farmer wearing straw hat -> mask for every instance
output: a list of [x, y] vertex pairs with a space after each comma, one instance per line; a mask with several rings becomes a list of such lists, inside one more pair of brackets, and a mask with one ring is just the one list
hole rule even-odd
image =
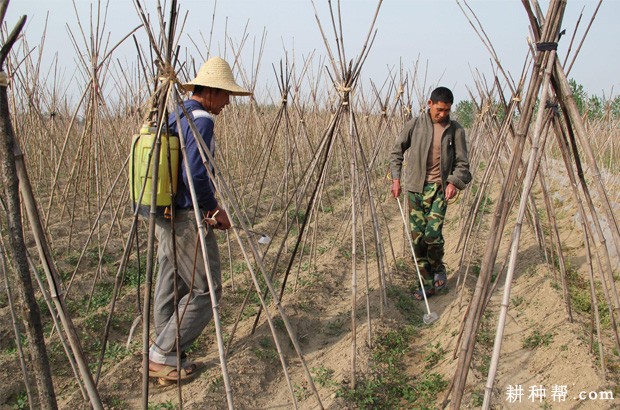
[[[218, 57], [212, 57], [205, 62], [194, 79], [182, 86], [193, 95], [182, 104], [201, 135], [195, 136], [182, 108], [170, 115], [168, 124], [171, 134], [181, 134], [185, 141], [186, 152], [181, 162], [174, 211], [174, 236], [170, 219], [159, 219], [156, 228], [159, 268], [154, 300], [154, 323], [156, 338], [149, 351], [149, 375], [162, 381], [189, 378], [198, 368], [200, 363], [187, 361], [184, 353], [200, 335], [213, 316], [210, 291], [214, 291], [217, 299], [221, 297], [221, 282], [219, 250], [213, 228], [225, 230], [231, 227], [227, 212], [219, 206], [215, 194], [215, 187], [203, 162], [197, 138], [201, 138], [211, 155], [215, 154], [214, 119], [229, 102], [229, 96], [247, 96], [252, 94], [235, 83], [230, 64]], [[205, 239], [209, 268], [215, 289], [209, 290], [206, 270], [204, 265], [190, 190], [189, 176], [193, 182], [196, 199], [208, 225]], [[177, 372], [177, 357], [181, 357], [180, 376]], [[190, 172], [188, 176], [184, 162], [189, 165]], [[178, 301], [175, 306], [175, 283]], [[177, 332], [180, 337], [177, 350]]]
[[[392, 181], [391, 193], [397, 200], [403, 188], [406, 192], [410, 208], [409, 223], [415, 254], [425, 287], [414, 291], [414, 297], [419, 300], [423, 300], [425, 291], [427, 297], [445, 289], [447, 284], [446, 270], [443, 262], [444, 250], [444, 241], [442, 230], [448, 201], [456, 196], [471, 180], [465, 131], [456, 121], [450, 120], [450, 111], [454, 99], [451, 91], [444, 87], [438, 87], [431, 94], [428, 104], [428, 111], [407, 122], [398, 137], [390, 155], [390, 166]], [[403, 162], [405, 163], [404, 176], [402, 174]]]

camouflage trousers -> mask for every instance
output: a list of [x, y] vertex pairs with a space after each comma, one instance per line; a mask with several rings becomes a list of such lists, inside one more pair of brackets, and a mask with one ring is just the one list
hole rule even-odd
[[425, 288], [433, 287], [433, 279], [435, 274], [445, 274], [446, 270], [443, 262], [444, 250], [444, 240], [442, 231], [447, 205], [441, 184], [435, 183], [425, 183], [422, 193], [408, 192], [409, 206], [409, 222], [414, 251], [423, 280]]

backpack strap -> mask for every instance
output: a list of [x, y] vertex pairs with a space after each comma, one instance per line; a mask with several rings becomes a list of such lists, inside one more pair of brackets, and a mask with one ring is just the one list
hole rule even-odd
[[208, 112], [205, 110], [198, 109], [196, 110], [191, 111], [191, 113], [194, 119], [201, 118], [208, 118], [212, 120], [214, 120], [213, 115]]
[[[190, 112], [190, 113], [193, 117], [194, 121], [195, 120], [199, 118], [207, 118], [211, 119], [212, 122], [215, 122], [214, 116], [210, 113], [205, 110], [199, 109], [197, 109]], [[211, 152], [212, 155], [215, 155], [215, 134], [214, 134], [209, 148]]]

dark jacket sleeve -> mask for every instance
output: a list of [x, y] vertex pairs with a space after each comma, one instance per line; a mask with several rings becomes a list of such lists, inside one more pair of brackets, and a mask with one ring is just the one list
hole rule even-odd
[[454, 146], [455, 154], [452, 173], [447, 178], [447, 182], [453, 184], [460, 190], [464, 189], [469, 182], [471, 181], [472, 177], [469, 169], [468, 152], [465, 131], [459, 124], [455, 130]]
[[[185, 119], [184, 124], [186, 139], [186, 154], [185, 159], [189, 166], [196, 193], [197, 200], [200, 208], [206, 210], [214, 210], [218, 205], [215, 195], [214, 188], [206, 169], [198, 147], [198, 143], [186, 120]], [[210, 118], [201, 117], [194, 120], [196, 126], [201, 135], [199, 136], [204, 142], [207, 148], [212, 146], [214, 123]], [[183, 183], [187, 188], [187, 192], [189, 192], [189, 183], [187, 173], [185, 167], [182, 167], [182, 173]]]

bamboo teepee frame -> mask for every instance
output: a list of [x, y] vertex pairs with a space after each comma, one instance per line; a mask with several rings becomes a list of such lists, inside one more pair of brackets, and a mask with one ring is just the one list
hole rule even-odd
[[[253, 332], [267, 334], [274, 345], [291, 408], [302, 407], [295, 382], [302, 378], [315, 406], [322, 409], [324, 400], [314, 382], [294, 320], [286, 315], [303, 288], [303, 274], [319, 272], [319, 240], [326, 227], [322, 219], [344, 198], [342, 217], [329, 228], [340, 241], [329, 244], [349, 256], [351, 265], [345, 267], [350, 295], [350, 374], [343, 376], [354, 389], [360, 380], [360, 333], [372, 347], [377, 317], [385, 317], [392, 267], [398, 261], [397, 236], [389, 230], [392, 202], [387, 201], [384, 183], [387, 146], [406, 120], [424, 109], [424, 102], [430, 88], [418, 61], [410, 72], [403, 65], [390, 71], [384, 82], [362, 83], [361, 74], [376, 34], [375, 21], [382, 3], [378, 3], [364, 46], [353, 61], [345, 44], [340, 2], [327, 2], [327, 24], [320, 17], [321, 6], [312, 3], [328, 58], [310, 54], [299, 59], [293, 52], [272, 68], [277, 87], [265, 91], [271, 105], [252, 97], [247, 104], [234, 101], [218, 119], [218, 146], [215, 158], [203, 147], [203, 162], [215, 167], [212, 175], [222, 204], [235, 223], [225, 236], [233, 291], [242, 288], [245, 297], [232, 325], [221, 319], [223, 309], [213, 300], [217, 353], [228, 409], [243, 401], [234, 360], [237, 352], [251, 344], [253, 335], [240, 334], [238, 326], [251, 303], [257, 308]], [[44, 75], [40, 62], [41, 52], [33, 54], [25, 39], [8, 54], [7, 71], [14, 80], [8, 100], [12, 115], [17, 144], [26, 152], [14, 151], [22, 199], [5, 204], [7, 216], [23, 205], [38, 248], [39, 264], [26, 253], [21, 273], [36, 273], [40, 264], [46, 277], [35, 275], [55, 322], [53, 333], [62, 343], [78, 385], [75, 395], [99, 409], [109, 348], [130, 265], [147, 263], [145, 279], [137, 288], [135, 325], [142, 323], [142, 373], [148, 372], [149, 321], [151, 288], [156, 267], [152, 216], [148, 222], [129, 212], [126, 181], [126, 129], [136, 129], [145, 118], [165, 133], [167, 115], [180, 115], [177, 108], [183, 97], [177, 86], [181, 78], [191, 78], [198, 65], [212, 52], [213, 28], [203, 45], [192, 39], [195, 52], [181, 51], [182, 28], [179, 3], [173, 0], [168, 14], [159, 2], [153, 19], [138, 0], [134, 1], [142, 24], [112, 46], [105, 32], [106, 6], [98, 2], [89, 35], [81, 21], [68, 32], [74, 48], [94, 58], [82, 60], [70, 80], [83, 83], [76, 109], [62, 93], [64, 79], [56, 67]], [[460, 220], [458, 291], [467, 304], [458, 338], [458, 366], [443, 405], [457, 408], [463, 403], [476, 333], [500, 282], [504, 284], [492, 363], [487, 377], [484, 407], [491, 406], [505, 323], [522, 232], [530, 227], [553, 276], [561, 283], [567, 318], [575, 317], [567, 282], [568, 262], [556, 220], [558, 210], [551, 196], [553, 167], [565, 169], [584, 240], [588, 283], [593, 303], [591, 337], [604, 347], [598, 306], [607, 304], [614, 341], [620, 349], [617, 327], [620, 302], [612, 273], [615, 268], [611, 253], [620, 249], [617, 223], [608, 198], [597, 150], [617, 151], [612, 132], [593, 148], [587, 136], [597, 125], [580, 116], [571, 97], [567, 78], [583, 39], [572, 56], [559, 57], [555, 50], [543, 47], [558, 43], [565, 1], [553, 0], [544, 16], [537, 2], [522, 1], [531, 23], [532, 45], [517, 79], [502, 64], [475, 14], [469, 20], [491, 54], [495, 77], [489, 80], [478, 74], [471, 95], [477, 117], [469, 131], [472, 169], [485, 169], [474, 174], [476, 189], [462, 192], [458, 209]], [[81, 296], [78, 284], [87, 282], [89, 307], [106, 276], [105, 260], [112, 252], [123, 255], [115, 266], [114, 287], [101, 337], [96, 371], [91, 375], [66, 306]], [[251, 52], [252, 62], [247, 65], [248, 32], [237, 42], [225, 34], [223, 53], [246, 88], [262, 93], [256, 80], [264, 65], [265, 30]], [[117, 44], [133, 38], [139, 62], [131, 70], [111, 58]], [[481, 242], [486, 250], [473, 299], [466, 300], [470, 270]], [[68, 274], [56, 265], [56, 245], [77, 258]], [[485, 231], [492, 187], [499, 183], [503, 187], [492, 216], [490, 233]], [[150, 387], [147, 376], [142, 377], [142, 407], [147, 408]], [[116, 107], [102, 96], [111, 88], [122, 94]], [[598, 350], [602, 374], [606, 372], [609, 355], [605, 347]], [[0, 254], [12, 262], [11, 241], [3, 241]], [[176, 389], [179, 407], [189, 400], [183, 385]], [[507, 252], [503, 253], [504, 231], [514, 225]], [[274, 239], [267, 245], [258, 244], [256, 235], [264, 232]], [[142, 30], [149, 36], [149, 46], [141, 45], [136, 36]], [[41, 387], [27, 386], [31, 403]], [[119, 139], [111, 149], [104, 149], [102, 140]], [[83, 275], [89, 258], [96, 259], [89, 275]], [[26, 174], [24, 156], [35, 164]], [[43, 206], [40, 222], [35, 197]], [[196, 222], [203, 233], [206, 228], [196, 214]], [[473, 14], [472, 8], [464, 2], [463, 12]], [[8, 291], [18, 282], [7, 280]]]

